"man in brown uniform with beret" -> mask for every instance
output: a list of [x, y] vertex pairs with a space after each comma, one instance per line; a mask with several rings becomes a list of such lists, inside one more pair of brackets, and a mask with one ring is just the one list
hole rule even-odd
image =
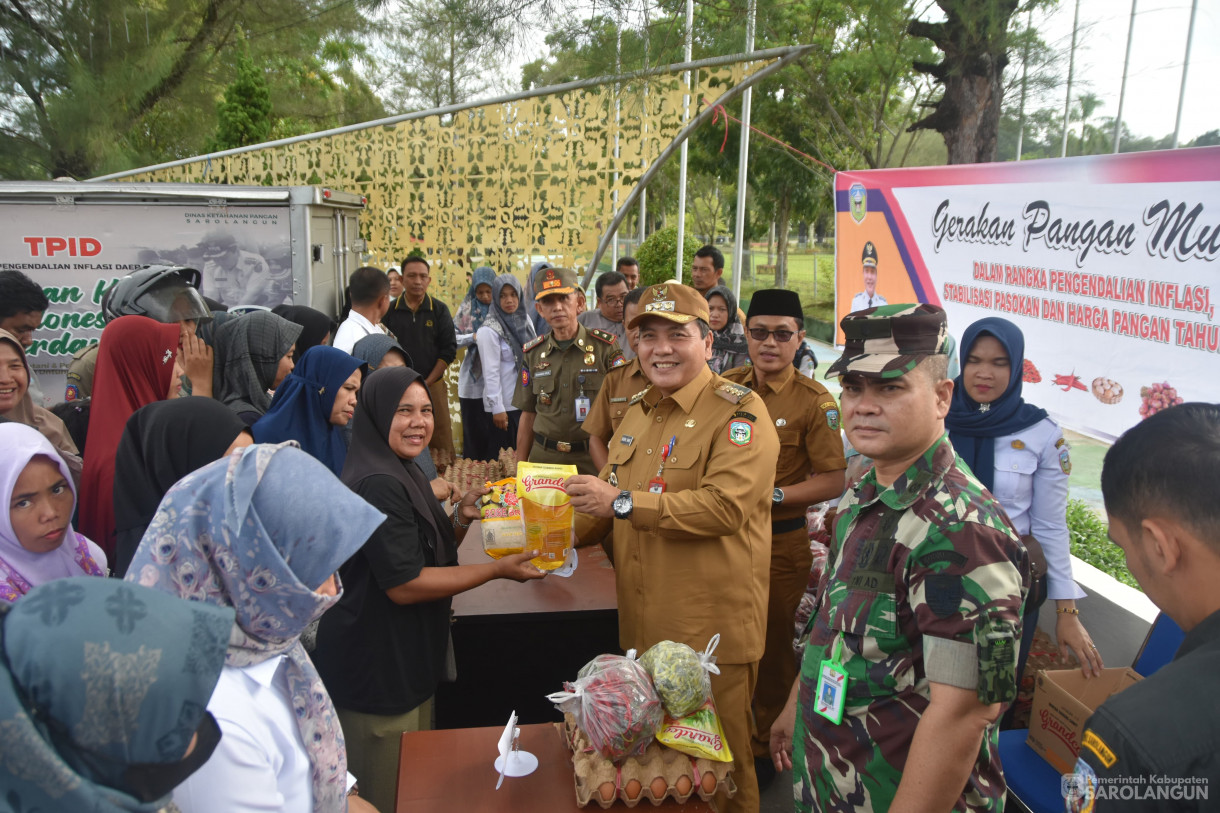
[[575, 465], [583, 475], [596, 473], [589, 451], [588, 435], [582, 427], [607, 372], [626, 363], [616, 339], [612, 334], [580, 324], [577, 319], [579, 288], [575, 272], [560, 267], [540, 270], [535, 279], [537, 311], [551, 327], [551, 332], [524, 345], [525, 367], [518, 381], [512, 405], [521, 410], [516, 449], [518, 461]]
[[570, 477], [566, 488], [577, 514], [576, 536], [584, 544], [599, 542], [612, 522], [621, 647], [642, 651], [665, 639], [703, 649], [714, 634], [722, 636], [716, 653], [720, 674], [711, 676], [713, 694], [734, 760], [733, 773], [738, 793], [731, 799], [716, 795], [720, 811], [758, 811], [759, 797], [751, 748], [751, 702], [764, 642], [770, 557], [770, 497], [779, 442], [773, 422], [761, 397], [712, 373], [708, 367], [712, 342], [706, 301], [693, 288], [670, 282], [645, 289], [639, 313], [626, 327], [638, 330], [639, 360], [651, 386], [637, 397], [611, 441], [608, 462], [600, 477]]
[[838, 404], [824, 385], [797, 373], [793, 360], [804, 337], [803, 314], [798, 293], [785, 289], [758, 290], [750, 301], [746, 329], [751, 364], [726, 371], [723, 377], [750, 388], [761, 396], [775, 425], [781, 445], [772, 494], [771, 523], [772, 542], [766, 643], [753, 700], [755, 727], [753, 747], [760, 787], [766, 788], [775, 775], [769, 752], [770, 726], [785, 705], [799, 668], [793, 651], [794, 617], [807, 585], [813, 560], [805, 516], [809, 505], [839, 497], [843, 490], [845, 465]]

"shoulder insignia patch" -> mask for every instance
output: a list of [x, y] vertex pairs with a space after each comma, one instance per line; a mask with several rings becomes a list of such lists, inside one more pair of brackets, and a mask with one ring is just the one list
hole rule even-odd
[[1069, 447], [1065, 445], [1066, 446], [1061, 447], [1058, 454], [1060, 467], [1065, 475], [1070, 475], [1072, 468], [1070, 457]]
[[546, 336], [539, 336], [527, 343], [523, 345], [523, 351], [528, 351], [532, 349], [537, 346], [545, 340]]
[[757, 420], [756, 416], [748, 412], [742, 411], [736, 411], [731, 417], [734, 419], [743, 419], [752, 422], [756, 422]]
[[733, 445], [740, 446], [744, 446], [749, 445], [752, 441], [752, 433], [753, 427], [751, 423], [743, 420], [733, 420], [729, 422], [728, 431], [728, 436], [729, 440]]
[[1117, 761], [1117, 757], [1110, 747], [1096, 734], [1091, 730], [1086, 730], [1082, 744], [1083, 747], [1089, 749], [1098, 759], [1105, 768], [1111, 768]]
[[1066, 442], [1064, 438], [1060, 437], [1055, 443], [1055, 448], [1059, 448], [1063, 446]]
[[716, 384], [715, 389], [716, 394], [734, 404], [739, 403], [751, 391], [747, 388], [727, 381], [722, 381]]
[[649, 388], [645, 388], [630, 398], [629, 404], [635, 404], [642, 400]]
[[626, 365], [626, 360], [624, 356], [621, 352], [617, 352], [609, 361], [610, 368], [617, 368]]
[[840, 427], [840, 414], [838, 409], [833, 408], [825, 409], [825, 416], [828, 428], [832, 431], [838, 431]]
[[587, 332], [592, 336], [602, 341], [607, 344], [616, 344], [618, 339], [614, 335], [596, 328], [589, 328]]

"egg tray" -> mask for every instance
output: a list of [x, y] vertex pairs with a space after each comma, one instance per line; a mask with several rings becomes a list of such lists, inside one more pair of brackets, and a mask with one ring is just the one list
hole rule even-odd
[[[617, 801], [622, 801], [629, 809], [646, 800], [658, 806], [668, 797], [682, 804], [696, 794], [705, 801], [710, 801], [721, 789], [731, 796], [737, 791], [731, 773], [732, 763], [695, 758], [655, 742], [651, 742], [643, 754], [627, 758], [619, 765], [603, 757], [593, 749], [585, 733], [578, 727], [572, 714], [567, 713], [563, 724], [555, 724], [572, 753], [577, 804], [582, 808], [595, 803], [603, 809], [609, 808]], [[664, 781], [665, 791], [658, 793], [661, 789], [656, 780]], [[685, 792], [678, 792], [678, 784], [683, 784]], [[629, 785], [635, 795], [629, 796]], [[685, 788], [684, 778], [691, 783]], [[638, 789], [631, 785], [638, 781]]]

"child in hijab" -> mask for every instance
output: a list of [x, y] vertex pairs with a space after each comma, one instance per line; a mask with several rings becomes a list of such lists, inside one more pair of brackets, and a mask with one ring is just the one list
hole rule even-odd
[[167, 493], [132, 563], [126, 579], [193, 601], [237, 610], [222, 675], [208, 706], [224, 736], [208, 763], [174, 791], [174, 801], [183, 813], [260, 810], [343, 812], [350, 784], [343, 736], [331, 700], [298, 638], [305, 627], [337, 602], [343, 592], [335, 574], [386, 517], [346, 489], [323, 465], [291, 443], [248, 446], [185, 477]]
[[347, 353], [332, 347], [314, 346], [301, 357], [301, 362], [277, 389], [268, 412], [252, 426], [255, 443], [276, 443], [288, 440], [296, 440], [302, 449], [322, 462], [337, 476], [342, 470], [347, 453], [347, 443], [344, 430], [354, 414], [357, 396], [367, 365]]
[[475, 452], [466, 455], [476, 459], [495, 460], [502, 448], [515, 448], [520, 411], [511, 404], [520, 372], [525, 369], [523, 345], [536, 337], [522, 301], [523, 291], [520, 283], [511, 273], [495, 277], [493, 288], [496, 294], [493, 298], [490, 317], [477, 332], [476, 337], [484, 387], [482, 402], [483, 413], [491, 418], [485, 436], [478, 440]]
[[409, 355], [393, 337], [385, 334], [371, 334], [357, 341], [353, 349], [352, 355], [367, 364], [370, 372], [385, 366], [410, 367], [412, 363]]
[[176, 362], [179, 346], [180, 327], [177, 323], [165, 324], [143, 316], [123, 316], [108, 323], [102, 334], [94, 380], [89, 432], [81, 484], [79, 522], [82, 532], [97, 543], [112, 561], [114, 552], [114, 525], [113, 492], [115, 454], [128, 418], [141, 406], [172, 397], [179, 386], [178, 377], [181, 371]]
[[322, 312], [307, 306], [281, 304], [272, 309], [273, 313], [303, 328], [296, 342], [293, 357], [294, 363], [299, 363], [302, 355], [313, 346], [328, 345], [337, 328], [335, 321]]
[[0, 751], [0, 796], [7, 811], [90, 811], [94, 813], [151, 813], [167, 807], [173, 789], [211, 757], [221, 735], [214, 719], [204, 710], [220, 675], [234, 617], [233, 610], [189, 602], [123, 581], [79, 577], [59, 580], [35, 588], [17, 604], [1, 609], [0, 712], [4, 730]]
[[451, 596], [497, 578], [536, 579], [545, 575], [528, 562], [536, 552], [508, 556], [488, 564], [457, 565], [457, 545], [478, 513], [476, 499], [488, 489], [471, 490], [454, 508], [454, 520], [447, 516], [413, 460], [428, 448], [434, 424], [430, 394], [418, 373], [408, 368], [389, 368], [370, 374], [357, 408], [352, 447], [342, 474], [343, 483], [389, 517], [340, 571], [346, 590], [337, 611], [322, 617], [314, 659], [334, 697], [347, 739], [349, 760], [361, 782], [361, 794], [380, 810], [393, 810], [401, 731], [430, 728], [431, 700], [442, 673], [449, 636]]
[[31, 375], [24, 349], [15, 335], [0, 329], [0, 416], [10, 421], [25, 424], [34, 428], [46, 437], [74, 468], [78, 476], [81, 468], [79, 452], [63, 422], [50, 411], [35, 404], [29, 390]]
[[719, 374], [749, 362], [748, 346], [746, 340], [744, 328], [739, 319], [736, 299], [726, 286], [718, 285], [709, 289], [705, 295], [709, 308], [709, 324], [713, 333], [713, 343], [712, 356], [708, 364], [713, 373]]
[[493, 268], [481, 265], [473, 273], [469, 291], [459, 307], [455, 321], [458, 348], [467, 348], [459, 370], [458, 390], [463, 437], [463, 456], [468, 459], [482, 460], [493, 459], [486, 456], [486, 440], [494, 427], [487, 412], [483, 408], [484, 383], [475, 334], [483, 326], [493, 307], [493, 284], [496, 277]]
[[295, 345], [303, 328], [269, 311], [257, 311], [229, 318], [213, 330], [214, 358], [214, 397], [230, 408], [249, 426], [259, 419], [270, 406], [271, 392], [295, 367], [292, 357]]
[[227, 407], [212, 398], [191, 397], [157, 402], [138, 409], [128, 420], [115, 456], [114, 518], [116, 543], [114, 573], [119, 579], [125, 575], [131, 560], [164, 495], [176, 482], [197, 469], [253, 442], [249, 428]]
[[0, 602], [10, 604], [40, 584], [73, 576], [105, 576], [107, 560], [101, 549], [86, 537], [74, 531], [71, 520], [76, 501], [75, 490], [68, 467], [52, 444], [34, 428], [15, 422], [0, 423], [0, 494], [3, 498], [3, 515], [0, 519]]

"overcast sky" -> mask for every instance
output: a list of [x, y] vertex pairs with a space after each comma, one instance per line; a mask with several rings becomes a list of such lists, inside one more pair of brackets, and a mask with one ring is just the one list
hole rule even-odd
[[[1191, 10], [1191, 0], [1136, 0], [1136, 18], [1122, 119], [1134, 135], [1158, 137], [1173, 133]], [[1112, 118], [1117, 113], [1131, 10], [1131, 0], [1080, 0], [1079, 23], [1073, 97], [1082, 92], [1093, 92], [1105, 102], [1095, 115]], [[1220, 129], [1220, 88], [1216, 87], [1220, 71], [1220, 0], [1198, 0], [1179, 140], [1182, 144], [1209, 130]], [[1060, 0], [1057, 8], [1042, 22], [1033, 20], [1047, 42], [1066, 53], [1070, 50], [1074, 0]], [[1060, 88], [1057, 104], [1062, 107], [1066, 88]]]
[[[1173, 132], [1192, 0], [1136, 0], [1136, 20], [1123, 114], [1128, 129], [1136, 136], [1162, 137]], [[1117, 114], [1131, 6], [1131, 0], [1080, 0], [1079, 25], [1072, 97], [1091, 91], [1104, 101], [1094, 116], [1111, 118]], [[1183, 143], [1220, 126], [1220, 0], [1198, 0], [1198, 4], [1179, 140]], [[1058, 6], [1045, 15], [1035, 15], [1033, 22], [1049, 45], [1065, 54], [1069, 53], [1075, 0], [1059, 0]], [[532, 32], [524, 38], [538, 51], [526, 57], [520, 50], [504, 75], [506, 89], [519, 88], [520, 66], [544, 49], [541, 32]], [[1055, 96], [1031, 101], [1035, 107], [1062, 107], [1067, 87], [1061, 87]], [[584, 8], [586, 0], [575, 0], [574, 8]], [[1065, 57], [1063, 73], [1068, 73]], [[931, 12], [924, 19], [934, 19]]]

